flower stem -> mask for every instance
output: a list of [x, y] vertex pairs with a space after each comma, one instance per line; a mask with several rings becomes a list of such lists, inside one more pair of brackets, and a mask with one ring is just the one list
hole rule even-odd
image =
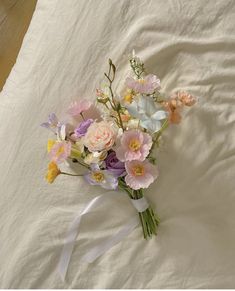
[[[118, 115], [119, 123], [120, 126], [123, 130], [124, 132], [124, 128], [120, 113], [120, 104], [116, 104], [112, 87], [113, 82], [115, 77], [115, 73], [116, 69], [112, 62], [112, 60], [109, 60], [109, 70], [108, 74], [104, 73], [105, 77], [108, 79], [109, 83], [109, 89], [111, 96], [112, 101], [109, 99], [110, 104], [113, 109], [114, 110], [116, 111]], [[112, 79], [110, 78], [111, 68], [113, 72], [113, 77]]]
[[[143, 232], [143, 235], [145, 239], [151, 238], [153, 235], [157, 235], [157, 228], [159, 223], [159, 219], [156, 216], [151, 206], [149, 206], [145, 211], [137, 213], [139, 214], [139, 216]], [[125, 181], [123, 178], [119, 178], [119, 188], [127, 193], [131, 200], [132, 199], [136, 199], [136, 200], [141, 198], [144, 196], [143, 191], [142, 189], [138, 190], [134, 190], [130, 188], [126, 185]]]
[[77, 163], [84, 167], [88, 169], [90, 169], [90, 167], [84, 163], [80, 161], [77, 157], [74, 157], [70, 156], [69, 158], [73, 160], [74, 159], [75, 159]]
[[130, 64], [132, 69], [134, 73], [137, 77], [137, 79], [140, 79], [142, 74], [145, 72], [144, 64], [140, 62], [138, 62], [135, 58], [131, 58], [130, 60]]
[[150, 156], [155, 146], [158, 141], [158, 140], [162, 134], [164, 130], [168, 127], [169, 124], [168, 119], [166, 119], [163, 124], [161, 128], [158, 132], [155, 139], [153, 141], [152, 146], [151, 148], [148, 156]]
[[139, 215], [143, 231], [144, 238], [147, 239], [148, 237], [148, 233], [145, 222], [143, 215], [143, 213], [139, 213]]
[[81, 174], [72, 174], [64, 172], [60, 172], [60, 174], [72, 176], [84, 176]]
[[85, 120], [83, 113], [81, 112], [80, 114], [83, 120], [84, 122]]
[[[142, 227], [144, 238], [147, 239], [152, 237], [152, 235], [157, 235], [157, 228], [159, 221], [154, 213], [154, 212], [150, 205], [146, 210], [140, 213], [139, 214], [140, 219]], [[132, 195], [134, 198], [135, 199], [139, 199], [143, 197], [143, 190], [141, 189], [139, 190], [132, 190]]]

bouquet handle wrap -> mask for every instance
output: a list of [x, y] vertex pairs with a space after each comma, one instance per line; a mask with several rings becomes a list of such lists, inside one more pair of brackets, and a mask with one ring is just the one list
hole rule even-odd
[[146, 239], [153, 237], [151, 236], [157, 234], [157, 229], [159, 222], [159, 220], [152, 208], [149, 204], [144, 196], [142, 188], [141, 190], [133, 190], [131, 195], [131, 199], [132, 203], [139, 213], [139, 217], [141, 222], [142, 227], [145, 240]]
[[145, 197], [141, 197], [143, 198], [135, 199], [131, 199], [131, 201], [133, 205], [139, 213], [140, 213], [144, 212], [148, 207], [149, 209], [149, 204], [146, 199]]

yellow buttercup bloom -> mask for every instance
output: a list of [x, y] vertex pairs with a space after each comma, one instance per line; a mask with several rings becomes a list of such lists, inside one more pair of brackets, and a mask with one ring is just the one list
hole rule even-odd
[[52, 162], [51, 161], [48, 165], [48, 169], [46, 177], [47, 182], [49, 183], [53, 183], [56, 178], [61, 172], [56, 163]]
[[56, 142], [55, 140], [49, 139], [47, 145], [47, 149], [48, 153], [49, 153]]

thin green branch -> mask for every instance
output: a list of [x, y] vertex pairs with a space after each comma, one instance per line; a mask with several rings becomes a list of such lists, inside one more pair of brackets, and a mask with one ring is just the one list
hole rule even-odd
[[148, 156], [150, 156], [155, 146], [163, 132], [168, 126], [169, 122], [168, 124], [168, 119], [166, 119], [163, 124], [161, 128], [158, 132], [154, 140], [153, 139], [153, 143]]
[[[111, 96], [111, 100], [109, 99], [110, 104], [113, 110], [117, 112], [118, 116], [119, 122], [120, 127], [124, 130], [123, 122], [122, 121], [120, 111], [120, 104], [117, 104], [115, 100], [113, 91], [112, 86], [115, 76], [116, 68], [113, 64], [111, 58], [109, 61], [109, 72], [108, 74], [104, 73], [105, 76], [109, 82], [109, 85], [108, 85]], [[113, 77], [112, 79], [110, 78], [111, 68], [113, 73]]]
[[64, 172], [60, 172], [60, 174], [71, 176], [84, 176], [81, 174], [72, 174]]

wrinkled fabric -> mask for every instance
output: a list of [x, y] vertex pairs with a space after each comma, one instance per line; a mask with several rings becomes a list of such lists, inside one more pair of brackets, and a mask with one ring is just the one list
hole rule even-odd
[[[0, 240], [0, 288], [235, 288], [235, 282], [235, 190], [235, 95], [235, 6], [234, 1], [138, 0], [71, 0], [67, 1], [53, 0], [39, 0], [16, 63], [0, 95]], [[80, 98], [95, 100], [95, 89], [102, 80], [104, 71], [108, 69], [107, 59], [111, 58], [117, 66], [116, 80], [114, 86], [118, 93], [123, 87], [124, 77], [129, 73], [128, 54], [134, 49], [145, 62], [148, 72], [158, 76], [167, 95], [179, 88], [197, 96], [199, 101], [194, 107], [185, 110], [183, 120], [180, 125], [171, 127], [164, 135], [161, 148], [156, 154], [160, 175], [156, 182], [146, 191], [146, 195], [156, 210], [161, 220], [157, 237], [149, 241], [143, 240], [141, 227], [136, 228], [130, 235], [92, 264], [79, 262], [84, 252], [119, 231], [123, 225], [136, 211], [126, 195], [114, 195], [82, 222], [65, 283], [61, 282], [56, 270], [67, 229], [74, 216], [81, 211], [91, 199], [105, 191], [97, 187], [88, 185], [81, 178], [59, 176], [53, 185], [47, 185], [44, 177], [47, 166], [46, 142], [51, 133], [39, 126], [47, 117], [50, 112], [55, 112], [62, 121], [67, 120], [63, 113], [71, 102]]]

